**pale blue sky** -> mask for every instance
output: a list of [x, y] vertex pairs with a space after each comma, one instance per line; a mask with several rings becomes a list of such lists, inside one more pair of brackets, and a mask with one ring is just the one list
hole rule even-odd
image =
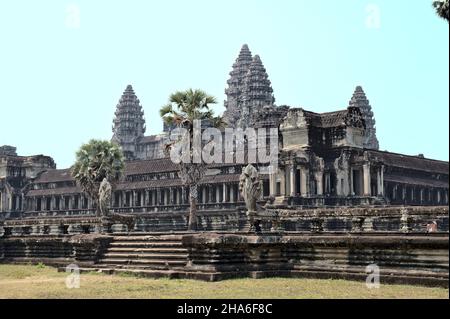
[[[163, 127], [157, 111], [172, 91], [190, 88], [202, 88], [220, 100], [216, 110], [222, 112], [226, 80], [242, 44], [247, 42], [252, 52], [260, 55], [270, 77], [278, 105], [285, 104], [317, 112], [332, 111], [346, 107], [356, 85], [362, 85], [371, 102], [375, 114], [381, 149], [413, 155], [424, 153], [426, 157], [448, 160], [449, 114], [449, 28], [447, 23], [436, 16], [429, 0], [341, 0], [271, 0], [240, 0], [208, 1], [204, 0], [140, 1], [30, 1], [2, 1], [0, 8], [0, 144], [15, 145], [21, 155], [46, 154], [55, 158], [59, 168], [70, 167], [78, 146], [92, 138], [110, 139], [113, 115], [116, 104], [127, 84], [132, 84], [144, 107], [148, 134], [159, 133]], [[73, 16], [74, 8], [79, 8], [79, 26]]]

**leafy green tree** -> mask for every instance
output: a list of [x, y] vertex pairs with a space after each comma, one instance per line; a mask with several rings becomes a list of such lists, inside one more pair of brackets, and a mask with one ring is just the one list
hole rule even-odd
[[[190, 205], [188, 230], [196, 230], [197, 226], [197, 220], [196, 216], [197, 210], [197, 191], [198, 185], [204, 176], [206, 169], [205, 163], [194, 163], [193, 158], [196, 151], [192, 146], [194, 137], [194, 121], [199, 120], [206, 121], [209, 127], [220, 127], [225, 126], [221, 116], [214, 116], [214, 112], [210, 107], [211, 104], [217, 103], [216, 99], [201, 90], [194, 90], [190, 89], [185, 91], [178, 91], [171, 95], [169, 99], [169, 103], [160, 109], [160, 115], [165, 123], [172, 127], [182, 128], [187, 129], [190, 147], [189, 152], [189, 161], [179, 163], [179, 176], [185, 186], [189, 187], [189, 199]], [[169, 151], [173, 144], [169, 143], [167, 146]]]
[[98, 209], [99, 199], [99, 186], [105, 177], [112, 186], [119, 180], [123, 173], [124, 165], [124, 156], [119, 146], [108, 141], [94, 140], [94, 139], [85, 144], [77, 151], [75, 164], [72, 166], [71, 173], [77, 184], [86, 194], [92, 201], [97, 215], [100, 214]]
[[444, 19], [445, 19], [449, 22], [450, 22], [449, 17], [449, 0], [438, 0], [433, 2], [433, 7], [435, 8], [438, 15], [439, 16]]

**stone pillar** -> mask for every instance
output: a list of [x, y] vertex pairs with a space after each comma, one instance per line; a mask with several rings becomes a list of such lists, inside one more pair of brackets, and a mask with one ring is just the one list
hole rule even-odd
[[141, 193], [141, 207], [147, 206], [146, 205], [146, 196], [147, 192], [146, 190], [142, 190]]
[[156, 206], [160, 204], [160, 199], [161, 197], [160, 190], [158, 187], [154, 193], [155, 193], [155, 206]]
[[213, 203], [213, 187], [211, 184], [208, 188], [208, 203]]
[[182, 204], [186, 204], [187, 202], [187, 200], [186, 195], [187, 197], [186, 191], [186, 187], [183, 186], [181, 190], [182, 194]]
[[227, 186], [224, 182], [222, 188], [223, 195], [222, 202], [225, 203], [227, 202]]
[[229, 188], [230, 194], [230, 201], [231, 203], [235, 202], [235, 197], [234, 186], [232, 183]]
[[220, 189], [219, 185], [217, 185], [215, 186], [216, 190], [216, 203], [220, 203]]
[[290, 196], [296, 196], [296, 175], [295, 173], [296, 169], [295, 165], [291, 165], [290, 167], [289, 165], [289, 173], [290, 191]]
[[133, 202], [131, 206], [134, 207], [138, 206], [138, 195], [137, 191], [132, 191], [132, 200]]
[[323, 189], [323, 171], [320, 171], [315, 173], [316, 184], [317, 190], [317, 194], [318, 196], [322, 196], [324, 192]]
[[121, 194], [121, 199], [122, 207], [125, 207], [127, 204], [126, 199], [126, 195], [125, 191], [122, 191]]
[[173, 197], [174, 197], [173, 188], [170, 188], [169, 191], [169, 203], [171, 206], [174, 202]]
[[331, 178], [330, 173], [326, 173], [325, 176], [325, 187], [324, 192], [328, 194], [329, 193], [331, 192]]
[[284, 172], [284, 185], [285, 183], [284, 194], [286, 196], [290, 196], [290, 175], [289, 166], [287, 166]]
[[380, 169], [380, 187], [379, 194], [382, 196], [384, 196], [385, 193], [384, 188], [384, 165], [382, 165]]
[[300, 186], [301, 190], [301, 196], [303, 197], [307, 197], [309, 192], [308, 191], [308, 170], [304, 168], [301, 168], [301, 181]]
[[204, 186], [202, 186], [202, 202], [206, 204], [207, 202], [206, 193], [207, 195], [206, 191], [206, 187]]
[[169, 193], [167, 189], [162, 190], [164, 191], [164, 205], [168, 205], [169, 203]]
[[8, 206], [9, 204], [8, 210], [12, 211], [13, 205], [13, 194], [10, 194], [9, 199], [9, 201]]
[[177, 205], [181, 205], [182, 203], [182, 199], [183, 193], [182, 195], [182, 190], [183, 189], [179, 188], [177, 190]]
[[[350, 196], [355, 196], [356, 193], [354, 187], [354, 169], [350, 167]], [[342, 189], [341, 192], [342, 195], [346, 194], [345, 193], [344, 189]]]
[[281, 170], [280, 175], [280, 195], [285, 195], [286, 193], [286, 175], [284, 170]]
[[364, 164], [363, 167], [363, 172], [364, 196], [371, 196], [371, 183], [370, 168], [370, 164]]
[[273, 173], [269, 175], [269, 194], [271, 197], [275, 197], [277, 195], [276, 192], [276, 191], [277, 174]]
[[69, 204], [68, 209], [71, 210], [73, 209], [74, 201], [74, 196], [72, 195], [70, 196], [69, 197]]

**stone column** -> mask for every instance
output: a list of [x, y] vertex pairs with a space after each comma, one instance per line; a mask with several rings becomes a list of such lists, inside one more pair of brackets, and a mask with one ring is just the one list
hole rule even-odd
[[227, 202], [227, 186], [224, 182], [222, 188], [223, 195], [222, 193], [223, 199], [222, 197], [222, 202], [225, 203]]
[[121, 207], [125, 207], [127, 203], [126, 202], [126, 195], [125, 191], [121, 191], [120, 195], [121, 201], [121, 205], [122, 203]]
[[380, 169], [380, 185], [379, 194], [382, 196], [384, 196], [385, 193], [384, 188], [384, 165], [382, 165]]
[[74, 197], [75, 196], [71, 195], [69, 197], [69, 204], [68, 209], [71, 210], [73, 209], [74, 201]]
[[220, 203], [220, 189], [219, 185], [217, 185], [215, 186], [216, 190], [216, 203]]
[[276, 173], [273, 173], [269, 175], [269, 194], [271, 197], [275, 197], [276, 195], [276, 187], [277, 177]]
[[134, 207], [138, 206], [138, 195], [137, 191], [132, 191], [132, 200], [133, 202], [131, 206]]
[[[350, 170], [350, 196], [355, 196], [356, 193], [354, 187], [354, 169], [350, 167], [349, 172]], [[341, 189], [341, 190], [342, 195], [346, 194], [345, 193], [344, 189]], [[340, 182], [339, 180], [338, 182]]]
[[326, 173], [325, 176], [325, 187], [324, 192], [326, 193], [330, 193], [331, 189], [331, 184], [330, 186], [331, 180], [331, 178], [330, 173]]
[[173, 188], [169, 188], [169, 199], [168, 204], [172, 205], [173, 203], [173, 196], [174, 196], [173, 192]]
[[213, 195], [212, 197], [213, 193], [213, 187], [211, 184], [208, 188], [208, 203], [213, 203]]
[[181, 198], [181, 202], [182, 204], [186, 204], [187, 202], [187, 200], [186, 195], [187, 197], [186, 191], [186, 187], [183, 186], [181, 190], [182, 193]]
[[181, 188], [177, 188], [176, 190], [177, 194], [177, 205], [181, 205], [182, 203], [182, 192]]
[[308, 191], [308, 170], [304, 168], [301, 168], [301, 181], [300, 185], [301, 191], [301, 196], [303, 197], [307, 197], [309, 192]]
[[204, 186], [202, 186], [202, 202], [206, 204], [207, 202], [206, 193], [207, 195], [206, 191], [206, 187]]
[[169, 203], [169, 193], [167, 189], [165, 189], [163, 190], [164, 194], [164, 205], [168, 205]]
[[317, 195], [322, 196], [324, 192], [323, 187], [323, 171], [319, 171], [315, 173], [316, 184], [317, 188]]
[[290, 196], [291, 191], [290, 190], [290, 173], [289, 166], [287, 166], [284, 172], [284, 185], [285, 183], [284, 194], [286, 196]]
[[231, 203], [235, 202], [235, 197], [234, 186], [232, 183], [229, 188], [230, 194], [230, 201]]
[[147, 203], [147, 190], [142, 190], [141, 193], [141, 207], [145, 207]]
[[363, 166], [363, 170], [364, 196], [371, 196], [371, 183], [370, 168], [370, 164], [364, 164]]
[[281, 170], [279, 175], [280, 177], [280, 195], [283, 195], [283, 197], [286, 193], [286, 175], [284, 170]]
[[296, 175], [295, 173], [296, 169], [295, 165], [291, 165], [289, 168], [289, 172], [290, 190], [290, 196], [296, 196]]
[[155, 206], [159, 205], [161, 201], [160, 200], [161, 198], [160, 189], [158, 188], [154, 191], [155, 195]]

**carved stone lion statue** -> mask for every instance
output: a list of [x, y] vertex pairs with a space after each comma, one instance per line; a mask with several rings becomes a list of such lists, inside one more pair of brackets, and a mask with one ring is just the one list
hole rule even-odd
[[249, 213], [256, 212], [257, 208], [256, 204], [258, 199], [260, 198], [262, 189], [262, 184], [258, 172], [255, 167], [250, 164], [244, 168], [240, 177], [239, 189], [245, 201], [247, 210]]
[[100, 185], [99, 190], [99, 213], [101, 217], [105, 216], [105, 217], [109, 215], [109, 207], [111, 199], [112, 193], [112, 187], [110, 183], [108, 182], [107, 178], [104, 178]]

